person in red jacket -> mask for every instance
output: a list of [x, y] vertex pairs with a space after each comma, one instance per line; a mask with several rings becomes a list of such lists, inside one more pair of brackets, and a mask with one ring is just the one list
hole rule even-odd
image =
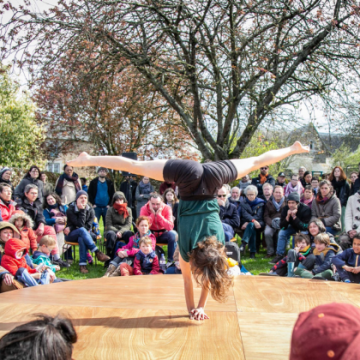
[[2, 220], [8, 222], [10, 218], [13, 214], [15, 211], [16, 204], [12, 199], [12, 191], [11, 186], [5, 183], [1, 183], [0, 186], [0, 208]]
[[28, 252], [28, 251], [23, 241], [19, 239], [11, 239], [6, 242], [5, 247], [5, 253], [2, 257], [1, 262], [1, 266], [8, 271], [19, 281], [23, 283], [27, 286], [36, 286], [39, 284], [49, 284], [51, 280], [55, 280], [53, 274], [50, 270], [46, 270], [42, 272], [32, 268], [26, 263], [25, 256]]
[[142, 207], [140, 212], [140, 216], [147, 216], [150, 220], [151, 225], [150, 229], [154, 234], [156, 238], [158, 243], [164, 243], [168, 244], [168, 264], [171, 264], [173, 261], [173, 255], [175, 250], [177, 233], [173, 230], [174, 226], [172, 211], [171, 207], [167, 206], [162, 200], [162, 197], [157, 193], [152, 194], [148, 203]]
[[[152, 248], [152, 240], [148, 237], [144, 237], [139, 241], [140, 247], [140, 251], [136, 254], [134, 262], [133, 275], [147, 275], [151, 274], [154, 275], [158, 274], [162, 274], [159, 265], [159, 261], [157, 256], [155, 252]], [[121, 270], [123, 270], [122, 267], [125, 267], [125, 263], [124, 265], [120, 265]]]

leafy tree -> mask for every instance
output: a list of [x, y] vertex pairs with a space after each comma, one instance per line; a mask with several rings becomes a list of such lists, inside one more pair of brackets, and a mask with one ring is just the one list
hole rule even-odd
[[19, 95], [19, 86], [10, 78], [8, 69], [2, 66], [0, 68], [0, 165], [7, 166], [19, 168], [25, 168], [33, 164], [40, 166], [44, 165], [44, 161], [40, 146], [45, 138], [43, 129], [39, 127], [35, 119], [35, 106], [25, 94]]
[[349, 147], [345, 144], [342, 144], [339, 149], [335, 151], [332, 157], [332, 166], [334, 167], [338, 165], [342, 167], [345, 171], [347, 167], [349, 167], [353, 170], [356, 169], [357, 172], [358, 168], [358, 164], [360, 163], [360, 146], [358, 147], [356, 151], [352, 152]]

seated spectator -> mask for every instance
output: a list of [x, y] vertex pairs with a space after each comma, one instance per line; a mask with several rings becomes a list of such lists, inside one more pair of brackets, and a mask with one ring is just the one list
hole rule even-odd
[[61, 198], [62, 204], [69, 204], [75, 201], [77, 192], [81, 191], [81, 183], [77, 174], [73, 172], [73, 167], [65, 164], [64, 168], [64, 172], [57, 180], [55, 186], [55, 191]]
[[115, 192], [112, 198], [111, 206], [107, 212], [106, 226], [105, 229], [106, 246], [107, 256], [108, 254], [112, 260], [115, 256], [115, 252], [118, 242], [121, 242], [122, 246], [128, 243], [130, 238], [135, 234], [131, 231], [132, 219], [132, 210], [128, 207], [126, 198], [122, 192]]
[[281, 213], [282, 209], [286, 206], [283, 187], [277, 185], [275, 187], [273, 195], [270, 202], [269, 200], [265, 205], [264, 212], [264, 221], [266, 225], [264, 233], [265, 240], [267, 247], [267, 253], [266, 258], [270, 258], [274, 257], [275, 253], [275, 244], [280, 228], [280, 221]]
[[299, 194], [301, 197], [304, 190], [304, 189], [299, 179], [299, 177], [296, 173], [291, 176], [291, 180], [287, 185], [285, 189], [285, 197], [288, 198], [291, 193], [295, 192]]
[[270, 273], [275, 275], [282, 276], [294, 277], [294, 272], [301, 262], [305, 264], [306, 257], [310, 254], [312, 250], [310, 244], [310, 239], [308, 235], [302, 234], [297, 234], [294, 239], [295, 245], [294, 249], [289, 249], [287, 256], [282, 259], [274, 265], [270, 271]]
[[236, 206], [239, 217], [240, 219], [241, 213], [241, 203], [245, 201], [244, 197], [240, 197], [241, 191], [238, 187], [233, 187], [231, 190], [231, 196], [232, 197], [228, 198], [229, 202], [235, 205]]
[[346, 208], [345, 215], [345, 231], [347, 235], [343, 234], [339, 240], [341, 246], [344, 250], [352, 246], [352, 242], [355, 235], [359, 232], [360, 228], [360, 190], [353, 195], [349, 197]]
[[150, 229], [154, 234], [157, 239], [157, 243], [163, 243], [168, 244], [168, 264], [171, 264], [173, 261], [173, 255], [175, 250], [175, 246], [177, 233], [173, 229], [174, 227], [172, 211], [170, 207], [165, 205], [160, 195], [156, 193], [152, 194], [148, 203], [141, 208], [140, 216], [146, 216], [150, 218], [151, 225]]
[[106, 225], [106, 214], [112, 200], [114, 193], [114, 185], [111, 180], [106, 178], [108, 173], [108, 169], [101, 167], [97, 170], [98, 176], [90, 182], [88, 191], [89, 201], [93, 206], [98, 223], [102, 217], [105, 228]]
[[224, 186], [218, 190], [217, 197], [218, 204], [220, 208], [220, 212], [219, 215], [221, 220], [225, 235], [225, 242], [229, 242], [234, 236], [234, 230], [240, 226], [240, 220], [238, 212], [236, 206], [230, 202], [228, 198], [227, 199], [228, 194], [227, 190], [225, 186]]
[[312, 189], [315, 194], [316, 195], [317, 195], [319, 186], [319, 179], [317, 177], [313, 177], [311, 181], [311, 185]]
[[313, 250], [313, 254], [309, 255], [306, 260], [309, 261], [312, 259], [314, 260], [314, 266], [311, 271], [300, 266], [295, 270], [295, 274], [303, 278], [311, 278], [315, 277], [324, 279], [331, 280], [333, 273], [331, 269], [331, 264], [332, 260], [335, 256], [339, 249], [339, 246], [336, 244], [330, 244], [330, 239], [328, 235], [324, 233], [320, 233], [322, 234], [317, 235], [314, 240], [315, 244], [315, 249]]
[[80, 178], [81, 186], [82, 190], [86, 191], [87, 192], [88, 192], [87, 179], [83, 177]]
[[241, 193], [243, 193], [247, 186], [251, 185], [251, 181], [252, 182], [250, 178], [249, 179], [249, 175], [246, 175], [242, 177], [238, 184], [239, 190], [240, 188]]
[[43, 193], [44, 201], [48, 195], [54, 192], [54, 186], [46, 180], [48, 180], [48, 179], [47, 175], [43, 172], [41, 173], [40, 174], [40, 179], [43, 183]]
[[341, 215], [341, 207], [340, 202], [335, 193], [329, 180], [324, 180], [320, 182], [320, 188], [315, 200], [312, 202], [312, 206], [311, 210], [313, 218], [319, 218], [324, 224], [326, 228], [326, 231], [331, 233], [335, 236], [341, 229], [341, 223], [340, 219]]
[[26, 359], [47, 360], [51, 359], [64, 360], [68, 360], [72, 359], [73, 344], [77, 342], [77, 335], [74, 327], [69, 319], [58, 317], [60, 316], [52, 317], [45, 315], [38, 315], [36, 320], [20, 325], [16, 327], [0, 339], [0, 358], [3, 360], [10, 360], [15, 359], [22, 360]]
[[52, 237], [47, 235], [47, 236], [42, 237], [42, 238], [39, 243], [38, 246], [37, 250], [35, 250], [31, 259], [33, 264], [38, 265], [43, 265], [45, 268], [49, 268], [53, 273], [60, 270], [60, 266], [57, 265], [53, 265], [50, 260], [50, 254], [52, 250], [56, 247], [56, 243], [55, 241]]
[[296, 192], [292, 192], [289, 196], [287, 200], [287, 205], [283, 208], [281, 213], [280, 228], [278, 239], [276, 254], [277, 254], [275, 258], [270, 261], [270, 264], [274, 264], [281, 260], [285, 255], [286, 247], [289, 242], [291, 236], [299, 232], [307, 233], [307, 229], [311, 218], [311, 209], [307, 205], [300, 203], [300, 195]]
[[285, 188], [287, 184], [286, 185], [285, 179], [286, 181], [286, 177], [284, 172], [280, 172], [278, 175], [277, 180], [275, 184], [275, 186], [280, 186], [284, 188]]
[[8, 221], [11, 217], [15, 211], [16, 205], [16, 204], [12, 199], [12, 193], [11, 186], [8, 184], [4, 183], [0, 183], [0, 208], [2, 221]]
[[306, 185], [304, 191], [303, 195], [301, 198], [300, 202], [306, 205], [311, 209], [313, 200], [314, 198], [314, 193], [311, 187], [311, 185]]
[[312, 175], [310, 171], [305, 171], [305, 172], [301, 180], [301, 183], [304, 189], [307, 185], [311, 186]]
[[173, 258], [173, 264], [167, 267], [165, 274], [171, 275], [174, 274], [182, 274], [179, 259], [180, 253], [179, 246], [177, 246], [174, 253]]
[[258, 177], [253, 178], [251, 184], [257, 187], [258, 197], [259, 195], [259, 197], [263, 195], [263, 192], [262, 185], [266, 183], [270, 183], [274, 188], [275, 184], [275, 179], [268, 173], [269, 167], [270, 166], [265, 166], [260, 168], [260, 173], [258, 176]]
[[88, 203], [88, 196], [86, 192], [81, 189], [76, 195], [76, 201], [70, 204], [66, 214], [67, 216], [67, 226], [64, 230], [65, 238], [67, 242], [75, 242], [79, 243], [79, 249], [80, 259], [79, 264], [81, 273], [85, 274], [89, 272], [86, 267], [87, 263], [87, 250], [94, 252], [99, 261], [104, 262], [110, 259], [110, 258], [101, 252], [99, 250], [95, 244], [91, 235], [90, 232], [92, 228], [93, 222], [95, 216], [94, 211]]
[[358, 178], [358, 173], [356, 172], [351, 172], [350, 177], [350, 195], [354, 195], [354, 186], [355, 182]]
[[301, 166], [298, 171], [299, 180], [302, 184], [303, 178], [304, 180], [304, 175], [307, 170], [304, 166]]
[[[24, 191], [25, 193], [23, 197], [17, 200], [18, 204], [16, 209], [21, 210], [31, 217], [34, 223], [33, 228], [37, 237], [37, 242], [39, 242], [42, 237], [46, 235], [51, 235], [56, 241], [56, 234], [54, 228], [50, 226], [45, 225], [45, 218], [43, 212], [42, 205], [38, 197], [38, 190], [35, 184], [27, 184]], [[68, 267], [71, 266], [60, 259], [58, 245], [52, 252], [53, 259], [53, 263], [62, 267]]]
[[36, 186], [38, 190], [38, 197], [41, 204], [42, 204], [43, 200], [43, 183], [40, 179], [40, 169], [36, 166], [32, 165], [29, 170], [21, 181], [16, 188], [14, 196], [16, 201], [24, 196], [25, 189], [27, 185], [31, 184]]
[[263, 199], [265, 202], [266, 203], [271, 197], [273, 193], [273, 186], [269, 183], [265, 183], [262, 187], [263, 193], [259, 198]]
[[136, 199], [136, 209], [137, 217], [141, 216], [140, 215], [141, 208], [149, 201], [151, 192], [152, 193], [154, 193], [154, 188], [150, 182], [150, 178], [145, 176], [139, 183], [136, 189], [135, 197]]
[[261, 232], [265, 225], [263, 217], [264, 213], [264, 209], [265, 201], [256, 196], [258, 195], [257, 187], [253, 185], [249, 185], [245, 190], [246, 200], [242, 205], [241, 218], [241, 229], [245, 231], [242, 238], [242, 244], [239, 250], [243, 253], [245, 253], [246, 245], [249, 245], [250, 251], [250, 258], [255, 258], [256, 248], [256, 232]]
[[131, 266], [133, 266], [134, 258], [139, 250], [139, 240], [146, 236], [152, 239], [153, 251], [156, 247], [156, 239], [149, 229], [150, 229], [150, 222], [149, 218], [144, 216], [140, 216], [136, 221], [136, 227], [138, 231], [136, 234], [131, 237], [127, 245], [121, 242], [121, 247], [119, 247], [114, 258], [110, 263], [109, 267], [104, 277], [121, 276], [119, 265], [123, 262], [125, 262]]
[[3, 183], [4, 183], [10, 186], [12, 193], [12, 198], [10, 199], [14, 200], [14, 193], [15, 191], [14, 186], [13, 186], [11, 181], [12, 171], [9, 167], [3, 167], [0, 171], [0, 184]]
[[33, 229], [33, 222], [29, 215], [25, 214], [22, 210], [17, 210], [10, 219], [9, 222], [15, 226], [20, 234], [19, 238], [23, 241], [25, 245], [29, 254], [31, 248], [33, 253], [38, 248], [37, 238]]
[[315, 246], [314, 244], [314, 240], [317, 235], [321, 233], [325, 233], [329, 236], [330, 242], [331, 243], [336, 243], [335, 239], [332, 233], [326, 232], [326, 229], [323, 223], [320, 219], [313, 218], [309, 223], [308, 228], [309, 233], [310, 237], [310, 242], [313, 247]]
[[360, 233], [355, 233], [353, 240], [353, 247], [345, 250], [341, 253], [337, 254], [332, 260], [332, 262], [336, 269], [339, 274], [341, 281], [349, 283], [352, 282], [358, 284], [360, 283], [360, 265], [358, 260], [360, 253]]
[[171, 188], [167, 188], [169, 189], [166, 189], [163, 195], [163, 201], [166, 205], [170, 206], [172, 210], [174, 226], [173, 230], [177, 231], [177, 227], [178, 209], [179, 201], [176, 195], [174, 190]]
[[176, 188], [175, 183], [168, 183], [164, 181], [160, 186], [159, 191], [160, 195], [163, 195], [166, 189], [171, 188], [175, 191]]

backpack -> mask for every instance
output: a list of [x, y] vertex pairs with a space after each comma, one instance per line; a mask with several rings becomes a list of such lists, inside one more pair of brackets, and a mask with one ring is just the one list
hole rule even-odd
[[238, 262], [239, 265], [238, 265], [241, 270], [241, 266], [240, 251], [238, 244], [235, 242], [225, 243], [225, 248], [226, 256], [229, 258], [231, 258]]

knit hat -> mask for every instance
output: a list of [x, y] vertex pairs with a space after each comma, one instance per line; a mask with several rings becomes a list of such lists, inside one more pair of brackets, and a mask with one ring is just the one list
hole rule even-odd
[[76, 197], [76, 202], [80, 196], [85, 195], [87, 197], [88, 197], [88, 193], [86, 191], [82, 190], [81, 190], [77, 192]]
[[290, 201], [297, 201], [295, 202], [300, 203], [300, 194], [299, 196], [298, 192], [294, 192], [290, 193], [287, 200]]
[[106, 171], [104, 172], [108, 173], [108, 169], [104, 167], [100, 167], [97, 171], [98, 174], [100, 171]]
[[353, 305], [342, 303], [332, 303], [319, 306], [309, 311], [300, 314], [293, 330], [291, 346], [290, 360], [306, 360], [310, 359], [325, 360], [360, 360], [360, 310]]

